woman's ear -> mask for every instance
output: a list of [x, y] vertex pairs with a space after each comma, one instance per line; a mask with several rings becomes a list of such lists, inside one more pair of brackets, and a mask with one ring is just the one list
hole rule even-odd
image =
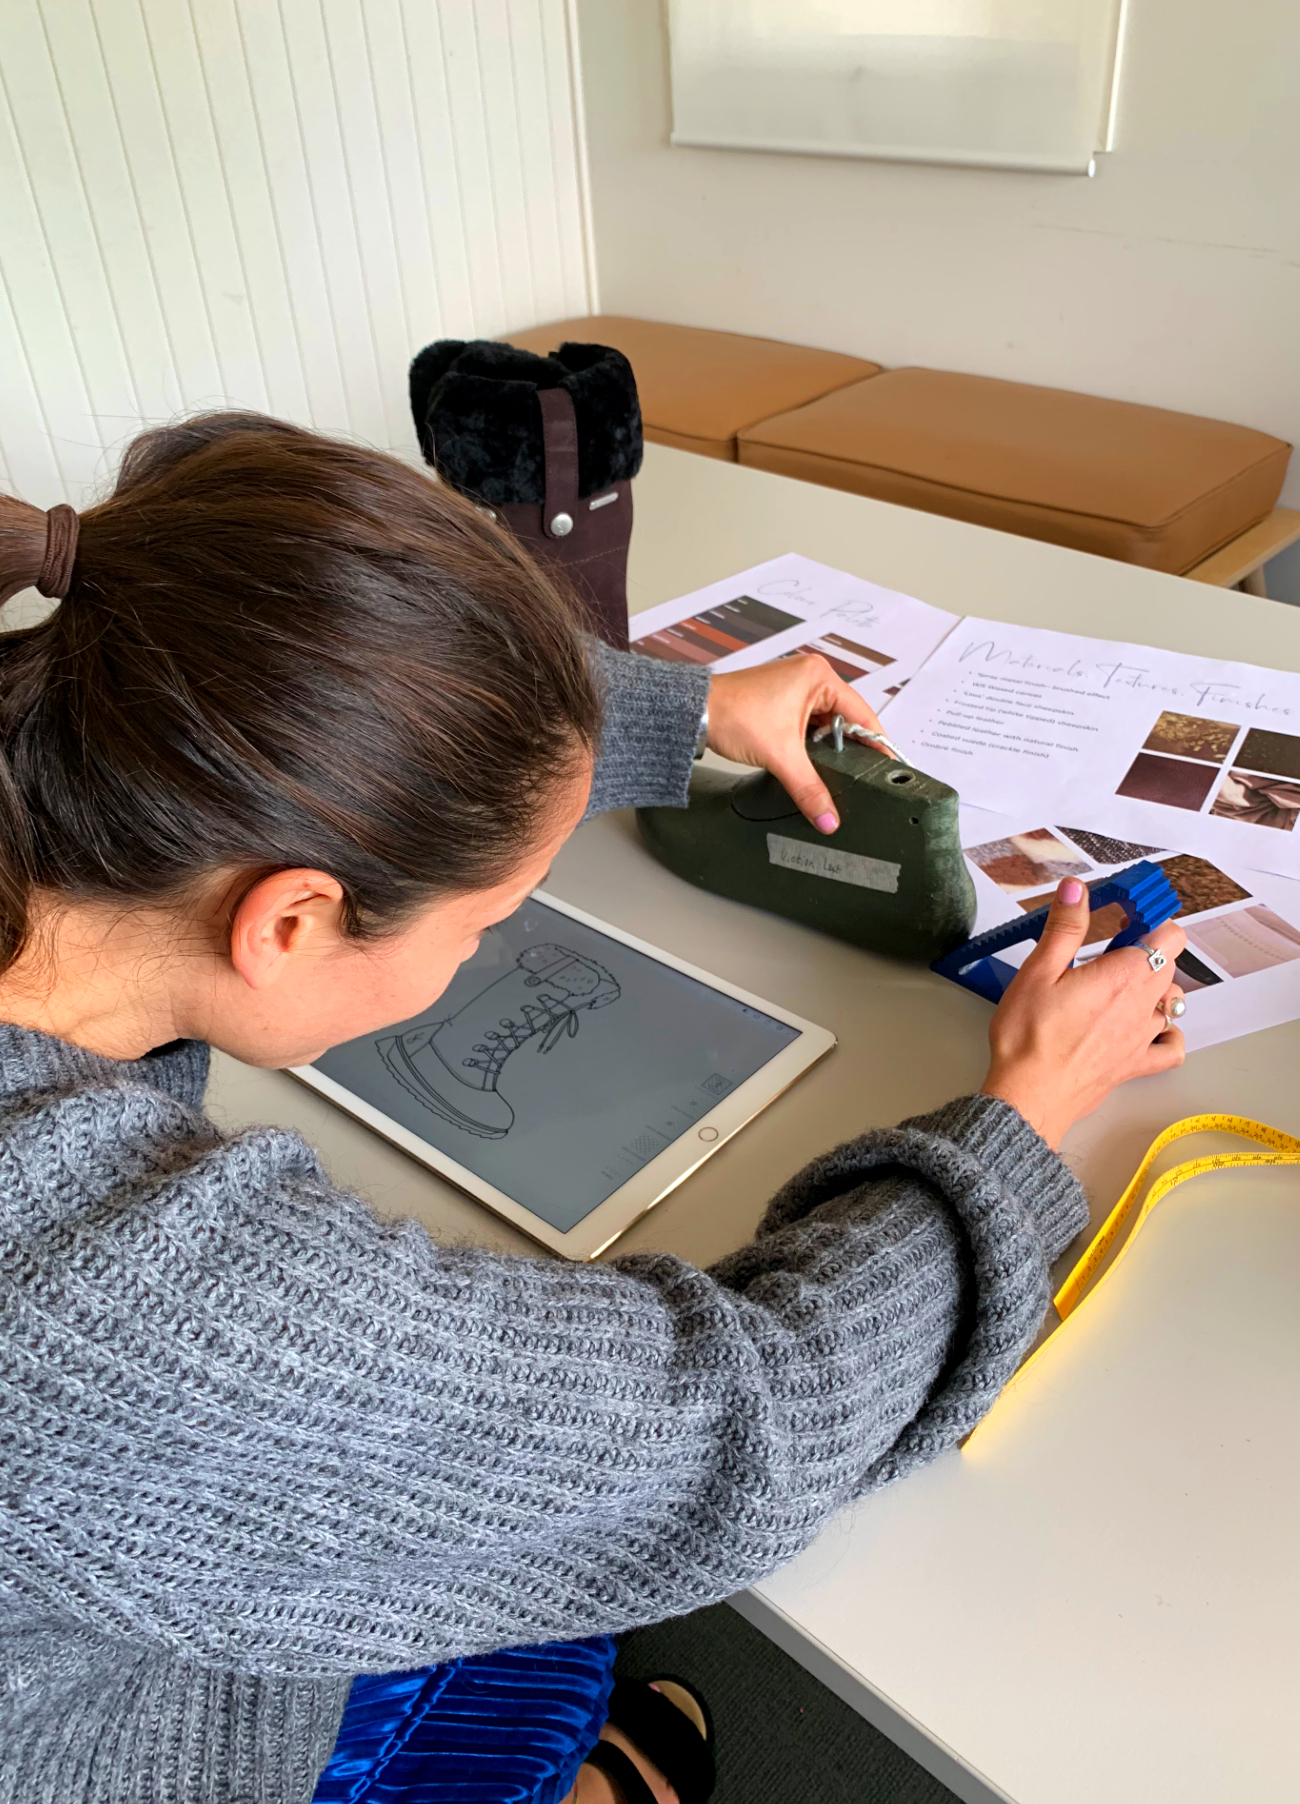
[[229, 933], [229, 955], [236, 972], [252, 990], [269, 988], [283, 978], [292, 961], [307, 957], [321, 958], [338, 949], [343, 937], [343, 889], [337, 879], [318, 870], [294, 869], [277, 872], [259, 881], [243, 896], [234, 913]]

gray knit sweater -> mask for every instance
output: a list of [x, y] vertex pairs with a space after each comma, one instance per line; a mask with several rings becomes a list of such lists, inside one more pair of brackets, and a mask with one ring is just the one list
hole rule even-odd
[[[183, 1043], [119, 1064], [31, 1031], [0, 1026], [0, 1799], [18, 1804], [305, 1804], [332, 1745], [351, 1677], [494, 1648], [614, 1630], [724, 1598], [793, 1557], [842, 1505], [948, 1448], [981, 1416], [1029, 1343], [1047, 1303], [1047, 1266], [1085, 1222], [1084, 1199], [1066, 1168], [1009, 1107], [980, 1097], [846, 1144], [791, 1180], [772, 1203], [755, 1242], [704, 1273], [664, 1253], [590, 1267], [440, 1247], [416, 1224], [385, 1219], [332, 1183], [298, 1135], [270, 1127], [224, 1137], [202, 1113], [207, 1049]], [[703, 693], [696, 673], [609, 658], [611, 748], [599, 775], [597, 805], [681, 799]]]

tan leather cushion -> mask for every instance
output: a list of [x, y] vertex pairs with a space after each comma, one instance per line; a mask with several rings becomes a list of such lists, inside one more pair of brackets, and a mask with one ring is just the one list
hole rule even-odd
[[502, 335], [513, 345], [545, 354], [565, 341], [608, 344], [623, 352], [633, 364], [647, 439], [730, 461], [736, 460], [736, 434], [741, 428], [817, 399], [830, 391], [875, 375], [881, 366], [854, 357], [761, 338], [615, 316], [589, 316]]
[[1265, 516], [1277, 499], [1291, 448], [1284, 441], [1255, 430], [1192, 415], [989, 378], [917, 368], [893, 370], [746, 429], [739, 436], [739, 462], [764, 469], [1163, 570], [1181, 573]]

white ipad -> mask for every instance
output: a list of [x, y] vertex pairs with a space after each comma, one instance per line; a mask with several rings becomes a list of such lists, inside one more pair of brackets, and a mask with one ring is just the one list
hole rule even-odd
[[293, 1075], [555, 1252], [576, 1260], [592, 1259], [834, 1046], [835, 1036], [539, 891], [510, 918], [489, 930], [438, 1002], [421, 1015], [339, 1046]]

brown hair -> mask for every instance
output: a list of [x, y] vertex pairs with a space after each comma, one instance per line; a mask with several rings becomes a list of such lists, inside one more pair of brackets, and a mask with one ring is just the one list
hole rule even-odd
[[[323, 868], [343, 885], [347, 929], [356, 936], [381, 932], [437, 894], [491, 887], [518, 868], [558, 787], [577, 773], [599, 730], [599, 709], [573, 608], [509, 537], [454, 492], [395, 459], [260, 416], [226, 412], [143, 433], [127, 449], [112, 496], [82, 515], [66, 597], [41, 625], [0, 635], [0, 971], [21, 952], [34, 889], [69, 899], [156, 903], [184, 897], [200, 879], [233, 867], [253, 880], [278, 868]], [[47, 515], [0, 496], [0, 597], [32, 583], [47, 564]]]

